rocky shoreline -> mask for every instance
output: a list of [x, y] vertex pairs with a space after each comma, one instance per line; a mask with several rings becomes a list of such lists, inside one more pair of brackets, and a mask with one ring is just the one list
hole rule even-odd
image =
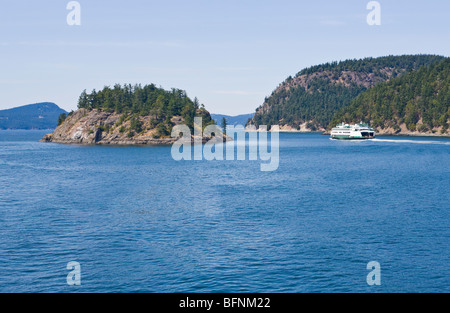
[[[152, 126], [153, 120], [153, 116], [142, 116], [138, 118], [142, 126], [142, 131], [136, 134], [132, 129], [130, 120], [124, 119], [122, 114], [110, 113], [95, 109], [91, 110], [81, 109], [69, 115], [63, 123], [57, 127], [53, 133], [46, 135], [39, 141], [64, 144], [93, 145], [113, 145], [122, 146], [151, 145], [166, 146], [174, 144], [180, 138], [173, 138], [169, 135], [161, 136], [156, 128]], [[184, 120], [181, 116], [176, 116], [171, 119], [172, 125], [184, 125]], [[202, 143], [210, 142], [212, 138], [202, 137]], [[224, 136], [224, 141], [228, 141], [232, 140], [231, 138]], [[191, 136], [191, 142], [194, 143], [194, 136]]]

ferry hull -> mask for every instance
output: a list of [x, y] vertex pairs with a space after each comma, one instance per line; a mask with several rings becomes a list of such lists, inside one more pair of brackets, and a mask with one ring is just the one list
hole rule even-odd
[[373, 139], [376, 137], [374, 136], [367, 136], [361, 137], [343, 136], [331, 136], [332, 139], [341, 140], [366, 140]]

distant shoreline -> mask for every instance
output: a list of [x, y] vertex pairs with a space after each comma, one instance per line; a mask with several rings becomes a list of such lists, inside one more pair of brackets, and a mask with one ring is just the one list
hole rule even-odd
[[[429, 134], [425, 133], [417, 134], [400, 133], [398, 134], [377, 134], [377, 137], [415, 137], [436, 138], [450, 138], [450, 134]], [[290, 134], [288, 133], [295, 134], [320, 134], [324, 136], [329, 136], [330, 133], [318, 131], [284, 131], [280, 130], [279, 133]], [[47, 131], [51, 132], [56, 129], [0, 129], [0, 132], [19, 131], [23, 132], [32, 131], [38, 131], [47, 132]], [[246, 130], [244, 131], [248, 133], [253, 132], [257, 132], [259, 131]], [[110, 146], [110, 144], [103, 144], [106, 146]], [[155, 144], [156, 147], [161, 144]], [[128, 146], [129, 145], [123, 145]]]
[[378, 134], [377, 137], [419, 137], [438, 138], [450, 138], [450, 135], [448, 134], [425, 134], [427, 133], [421, 134], [409, 134], [402, 133], [398, 134]]
[[[450, 135], [448, 134], [439, 134], [419, 133], [400, 133], [396, 134], [390, 133], [376, 133], [376, 137], [419, 137], [438, 138], [450, 138]], [[328, 132], [324, 132], [323, 135], [328, 135], [329, 137], [330, 133]]]
[[[403, 133], [393, 134], [383, 133], [381, 134], [376, 134], [377, 137], [418, 137], [439, 138], [450, 138], [450, 134], [440, 134], [418, 133], [414, 134], [410, 133]], [[287, 134], [291, 133], [296, 134], [320, 134], [326, 136], [330, 136], [330, 132], [316, 131], [308, 131], [288, 130], [280, 130], [279, 133], [283, 133]], [[259, 132], [261, 131], [255, 130], [251, 130], [245, 129], [245, 132], [249, 133], [254, 132]], [[273, 131], [268, 131], [271, 132]]]

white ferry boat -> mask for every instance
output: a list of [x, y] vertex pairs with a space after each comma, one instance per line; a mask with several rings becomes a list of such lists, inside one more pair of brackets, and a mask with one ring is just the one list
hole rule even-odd
[[361, 123], [359, 124], [351, 125], [343, 123], [332, 129], [331, 134], [331, 138], [335, 139], [354, 140], [371, 139], [375, 138], [375, 133], [374, 129], [367, 124]]

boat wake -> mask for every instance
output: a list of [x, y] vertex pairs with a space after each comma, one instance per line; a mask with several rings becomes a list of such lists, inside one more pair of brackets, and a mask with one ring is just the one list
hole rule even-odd
[[450, 145], [450, 141], [436, 141], [428, 140], [430, 141], [414, 140], [406, 140], [398, 139], [400, 140], [392, 139], [380, 139], [376, 138], [369, 141], [376, 142], [383, 142], [402, 143], [406, 143], [425, 144], [431, 144], [446, 145]]

